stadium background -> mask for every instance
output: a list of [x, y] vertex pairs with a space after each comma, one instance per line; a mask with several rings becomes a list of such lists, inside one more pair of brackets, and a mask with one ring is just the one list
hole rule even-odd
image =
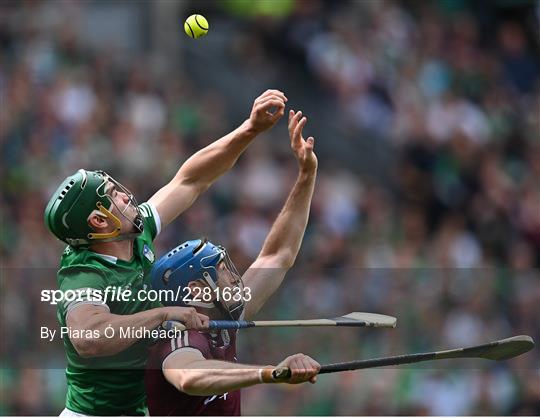
[[[540, 2], [517, 0], [471, 1], [259, 1], [228, 0], [219, 2], [7, 1], [0, 6], [1, 184], [2, 329], [0, 383], [0, 414], [57, 414], [64, 405], [63, 348], [58, 344], [49, 351], [38, 349], [37, 325], [56, 322], [53, 309], [30, 298], [51, 283], [62, 247], [45, 229], [42, 218], [45, 203], [60, 180], [80, 167], [106, 170], [134, 191], [140, 202], [149, 197], [191, 153], [234, 128], [248, 115], [253, 99], [268, 87], [286, 91], [290, 106], [309, 115], [307, 134], [315, 136], [320, 168], [310, 221], [297, 266], [260, 318], [287, 318], [334, 315], [360, 309], [395, 315], [400, 319], [396, 330], [247, 330], [241, 334], [239, 359], [267, 364], [299, 351], [326, 362], [466, 345], [525, 332], [540, 341], [540, 282], [537, 267], [540, 260], [540, 55], [539, 34]], [[278, 387], [260, 386], [243, 391], [244, 414], [396, 414], [473, 415], [540, 414], [540, 358], [536, 351], [505, 365], [465, 363], [366, 371], [321, 377], [316, 386]], [[295, 161], [290, 153], [285, 122], [256, 140], [232, 170], [157, 240], [158, 254], [186, 239], [205, 235], [228, 247], [239, 267], [245, 268], [254, 257], [295, 176]], [[196, 42], [184, 36], [181, 21], [194, 11], [206, 15], [212, 27], [207, 37]]]

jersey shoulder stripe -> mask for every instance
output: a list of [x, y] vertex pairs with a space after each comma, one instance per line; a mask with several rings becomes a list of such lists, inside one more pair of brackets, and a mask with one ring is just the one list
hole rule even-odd
[[181, 331], [180, 335], [174, 339], [175, 349], [176, 349], [189, 346], [189, 333], [186, 331]]
[[146, 202], [139, 205], [139, 208], [143, 217], [146, 221], [151, 220], [153, 221], [152, 230], [152, 239], [155, 239], [159, 234], [161, 230], [161, 220], [158, 212], [154, 205], [150, 202]]

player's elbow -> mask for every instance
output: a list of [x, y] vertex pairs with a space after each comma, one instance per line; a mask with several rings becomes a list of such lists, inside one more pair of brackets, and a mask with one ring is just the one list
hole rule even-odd
[[100, 355], [100, 349], [97, 340], [84, 338], [78, 338], [76, 339], [71, 339], [71, 342], [78, 355], [83, 358], [91, 358], [96, 357]]
[[202, 376], [198, 373], [192, 370], [178, 370], [173, 383], [176, 388], [180, 391], [188, 395], [195, 396], [203, 396], [207, 393], [203, 393], [201, 385], [202, 380]]
[[175, 177], [173, 181], [177, 188], [183, 190], [190, 190], [192, 194], [198, 196], [205, 192], [205, 191], [209, 189], [212, 183], [208, 180], [201, 176], [194, 176], [181, 170]]
[[202, 393], [201, 393], [199, 385], [195, 379], [189, 378], [184, 381], [179, 389], [180, 390], [188, 395], [195, 396], [203, 396], [206, 394]]
[[80, 357], [85, 358], [90, 358], [114, 355], [120, 352], [118, 345], [107, 344], [107, 342], [113, 340], [106, 340], [94, 338], [80, 338], [76, 339], [71, 339], [72, 344]]
[[287, 270], [291, 269], [294, 265], [296, 261], [296, 259], [297, 253], [293, 253], [292, 251], [285, 251], [281, 256], [280, 262], [278, 263], [280, 268], [282, 268]]

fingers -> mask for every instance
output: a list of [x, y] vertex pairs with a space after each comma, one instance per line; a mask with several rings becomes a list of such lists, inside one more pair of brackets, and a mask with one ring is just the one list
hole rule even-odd
[[301, 136], [302, 130], [305, 125], [307, 122], [307, 117], [302, 117], [295, 127], [293, 132], [293, 136], [296, 138], [300, 138]]
[[269, 110], [274, 107], [278, 108], [278, 111], [281, 110], [283, 116], [285, 105], [285, 104], [282, 100], [278, 98], [271, 97], [257, 105], [257, 110], [260, 112], [265, 112], [270, 113]]
[[188, 329], [197, 329], [201, 327], [202, 327], [202, 323], [195, 309], [193, 308], [186, 308], [190, 310], [186, 313], [187, 315], [186, 322], [185, 322]]
[[295, 112], [294, 110], [290, 110], [289, 115], [289, 123], [288, 128], [290, 132], [292, 131], [298, 122], [298, 120], [302, 115], [302, 111]]
[[298, 354], [291, 359], [292, 360], [290, 365], [291, 373], [291, 381], [295, 383], [299, 383], [305, 381], [306, 370], [303, 363], [302, 358], [302, 354]]
[[193, 317], [192, 317], [189, 323], [190, 324], [189, 328], [192, 329], [199, 329], [202, 327], [202, 323], [198, 317], [199, 316], [195, 316]]
[[285, 112], [285, 107], [283, 104], [283, 106], [278, 108], [278, 109], [271, 117], [273, 123], [277, 122], [284, 114]]
[[175, 320], [179, 320], [184, 324], [187, 329], [204, 329], [208, 328], [209, 322], [208, 316], [201, 314], [197, 313], [196, 309], [192, 307], [187, 307], [183, 308], [177, 307], [179, 308], [173, 308], [172, 314], [170, 319]]
[[[285, 113], [285, 104], [286, 98], [281, 94], [276, 94], [270, 93], [262, 96], [256, 100], [253, 109], [254, 115], [254, 119], [263, 125], [265, 130], [266, 129], [276, 123]], [[273, 109], [277, 109], [273, 112], [271, 110]]]
[[306, 139], [306, 143], [305, 147], [308, 152], [312, 152], [314, 148], [314, 143], [315, 141], [313, 137], [308, 137], [307, 141]]
[[307, 117], [303, 116], [301, 111], [296, 112], [290, 109], [288, 119], [288, 127], [292, 150], [299, 164], [302, 171], [308, 173], [313, 173], [317, 168], [318, 161], [314, 151], [315, 140], [313, 136], [308, 137], [305, 141], [303, 135], [303, 130], [307, 122]]
[[306, 369], [306, 381], [308, 381], [313, 384], [315, 383], [317, 379], [316, 375], [317, 375], [320, 369], [320, 365], [314, 360], [310, 357], [308, 356], [304, 356], [304, 361]]
[[209, 326], [209, 318], [208, 316], [203, 314], [197, 313], [197, 315], [201, 323], [201, 327], [198, 329], [207, 329]]
[[255, 105], [259, 108], [265, 106], [268, 102], [273, 101], [273, 106], [283, 105], [284, 107], [285, 103], [285, 100], [281, 97], [277, 95], [270, 95], [256, 102]]
[[291, 371], [291, 376], [289, 380], [290, 383], [300, 383], [308, 381], [312, 383], [316, 383], [316, 376], [320, 369], [320, 364], [310, 357], [303, 354], [297, 354], [288, 358], [287, 364]]
[[192, 324], [191, 329], [199, 329], [197, 330], [208, 328], [209, 320], [209, 318], [205, 315], [200, 314], [196, 312], [195, 313], [190, 320], [192, 320]]
[[302, 142], [302, 131], [307, 122], [307, 118], [303, 116], [301, 120], [297, 123], [295, 128], [294, 128], [291, 140], [293, 146], [298, 147], [303, 145]]
[[292, 141], [292, 133], [298, 122], [299, 117], [303, 114], [301, 111], [295, 112], [294, 110], [290, 110], [289, 115], [289, 119], [288, 128]]
[[308, 356], [302, 356], [299, 360], [299, 361], [302, 365], [302, 370], [303, 372], [301, 377], [301, 381], [308, 381], [313, 375], [314, 371], [311, 366], [308, 360], [307, 361]]
[[304, 359], [306, 363], [307, 376], [306, 376], [308, 381], [313, 384], [315, 384], [317, 380], [317, 375], [319, 372], [321, 367], [319, 363], [310, 357], [305, 355]]
[[255, 110], [259, 113], [262, 112], [263, 114], [270, 113], [269, 110], [273, 107], [278, 107], [278, 112], [282, 109], [281, 115], [285, 114], [284, 113], [285, 102], [287, 101], [286, 97], [281, 92], [273, 93], [272, 94], [273, 90], [269, 90], [270, 93], [264, 94], [255, 100], [254, 105]]
[[284, 93], [279, 90], [273, 89], [269, 89], [265, 91], [265, 92], [255, 99], [255, 104], [266, 98], [271, 95], [280, 97], [284, 102], [287, 102], [288, 100]]
[[305, 356], [309, 359], [311, 367], [315, 369], [316, 373], [317, 374], [318, 374], [321, 368], [321, 366], [317, 361], [312, 358], [308, 356]]
[[299, 122], [298, 122], [302, 114], [301, 110], [295, 113], [293, 109], [289, 113], [289, 124], [288, 126], [292, 149], [297, 148], [302, 145], [300, 141], [301, 135], [297, 136], [295, 132]]

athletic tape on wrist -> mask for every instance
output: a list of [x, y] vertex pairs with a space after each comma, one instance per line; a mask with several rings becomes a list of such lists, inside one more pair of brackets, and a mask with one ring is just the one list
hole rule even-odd
[[276, 381], [273, 376], [272, 373], [274, 369], [274, 367], [267, 367], [259, 369], [259, 374], [261, 383], [275, 383]]

